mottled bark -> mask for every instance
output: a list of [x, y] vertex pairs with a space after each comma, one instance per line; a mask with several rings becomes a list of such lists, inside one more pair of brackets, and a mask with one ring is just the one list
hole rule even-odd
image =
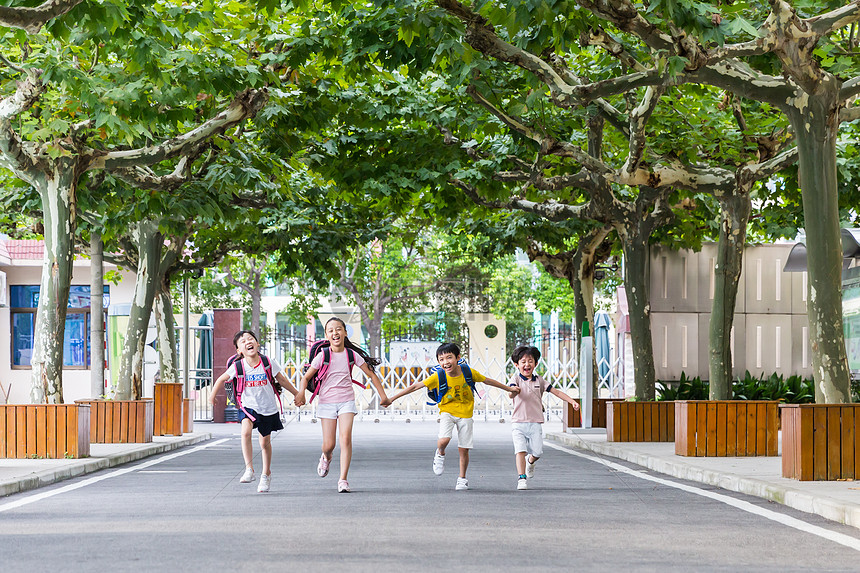
[[103, 295], [104, 281], [103, 254], [103, 244], [102, 237], [99, 231], [94, 229], [90, 231], [91, 271], [91, 284], [90, 305], [91, 313], [90, 326], [91, 398], [100, 398], [105, 392], [104, 386], [105, 364], [105, 335]]
[[155, 296], [159, 283], [158, 271], [160, 262], [163, 237], [154, 221], [145, 220], [138, 223], [134, 234], [138, 248], [139, 260], [134, 293], [129, 315], [116, 391], [116, 398], [121, 400], [140, 399], [143, 394], [142, 382], [143, 370], [144, 347]]
[[173, 383], [179, 382], [178, 367], [178, 360], [172, 300], [170, 293], [170, 280], [166, 277], [162, 277], [154, 301], [154, 306], [156, 321], [160, 371], [160, 382]]
[[837, 121], [838, 112], [835, 93], [809, 96], [807, 106], [788, 114], [797, 137], [806, 236], [808, 275], [808, 290], [807, 307], [815, 389], [817, 403], [850, 403], [850, 381], [842, 319], [841, 275], [842, 271], [842, 250], [839, 219], [836, 159]]
[[32, 379], [30, 399], [32, 403], [63, 403], [62, 375], [65, 325], [74, 255], [73, 239], [76, 223], [76, 188], [77, 178], [72, 168], [63, 161], [57, 161], [50, 172], [40, 173], [34, 176], [32, 181], [41, 198], [43, 210], [44, 232], [44, 260], [34, 329], [35, 333], [32, 360]]
[[710, 319], [709, 354], [709, 399], [714, 400], [725, 400], [732, 398], [732, 374], [731, 334], [738, 290], [738, 284], [742, 269], [747, 225], [751, 210], [751, 201], [748, 193], [741, 192], [729, 197], [720, 198], [721, 222], [715, 271], [714, 295]]
[[634, 375], [635, 395], [637, 400], [655, 400], [655, 371], [650, 316], [650, 302], [648, 278], [648, 267], [650, 263], [648, 241], [651, 231], [643, 232], [637, 225], [630, 225], [629, 228], [617, 228], [624, 254], [624, 279], [628, 304], [632, 347], [634, 363]]

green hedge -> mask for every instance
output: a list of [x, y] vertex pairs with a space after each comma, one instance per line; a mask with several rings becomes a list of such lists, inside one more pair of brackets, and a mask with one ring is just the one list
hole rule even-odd
[[[785, 403], [813, 403], [815, 399], [814, 388], [814, 383], [812, 379], [804, 379], [798, 375], [793, 375], [786, 378], [776, 373], [767, 376], [755, 377], [747, 371], [744, 377], [733, 382], [732, 389], [732, 399], [739, 400], [776, 400]], [[689, 378], [683, 372], [677, 384], [658, 381], [657, 386], [657, 400], [663, 401], [684, 400], [707, 400], [709, 396], [709, 384], [699, 377]], [[858, 386], [852, 383], [852, 388], [855, 402]]]

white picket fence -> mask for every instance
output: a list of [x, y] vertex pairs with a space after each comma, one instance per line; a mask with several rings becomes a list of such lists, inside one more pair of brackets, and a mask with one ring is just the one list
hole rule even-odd
[[[421, 389], [402, 398], [389, 408], [381, 408], [375, 390], [367, 377], [361, 372], [358, 380], [368, 386], [364, 391], [357, 388], [356, 397], [359, 412], [358, 419], [399, 420], [428, 420], [438, 418], [438, 408], [428, 403], [426, 391]], [[376, 369], [387, 395], [391, 395], [419, 381], [425, 380], [432, 372], [435, 363], [426, 363], [392, 364], [384, 360]], [[578, 374], [579, 370], [577, 360], [563, 351], [557, 360], [548, 361], [541, 357], [536, 371], [555, 387], [575, 398], [579, 398]], [[510, 418], [512, 403], [507, 393], [495, 388], [478, 384], [479, 396], [475, 403], [474, 417], [478, 419], [491, 420]], [[620, 370], [619, 360], [613, 355], [608, 364], [608, 374], [599, 380], [598, 389], [600, 397], [617, 397], [623, 395], [623, 385], [618, 374]], [[503, 365], [495, 360], [486, 365], [482, 360], [470, 361], [471, 367], [485, 376], [506, 383], [516, 372], [515, 366], [509, 358]], [[211, 420], [212, 416], [208, 401], [211, 383], [203, 385], [196, 393], [196, 420]], [[282, 365], [284, 374], [296, 387], [300, 383], [303, 360], [298, 357], [284, 357]], [[543, 397], [546, 421], [561, 420], [563, 401], [547, 392]], [[285, 413], [292, 414], [297, 412], [286, 392], [284, 398]], [[302, 407], [301, 414], [315, 416], [315, 404]]]

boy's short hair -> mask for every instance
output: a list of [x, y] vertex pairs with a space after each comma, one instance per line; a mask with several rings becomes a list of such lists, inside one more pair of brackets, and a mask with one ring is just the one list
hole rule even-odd
[[450, 353], [455, 355], [455, 357], [459, 358], [461, 353], [460, 347], [453, 343], [443, 343], [437, 348], [436, 353], [437, 360], [443, 354]]
[[235, 334], [233, 340], [233, 345], [235, 349], [239, 340], [243, 335], [248, 334], [254, 338], [255, 340], [259, 342], [259, 340], [255, 333], [249, 330], [241, 330]]
[[527, 354], [531, 355], [534, 359], [536, 363], [540, 360], [541, 354], [538, 348], [531, 346], [524, 346], [526, 345], [517, 347], [513, 352], [511, 359], [515, 364]]

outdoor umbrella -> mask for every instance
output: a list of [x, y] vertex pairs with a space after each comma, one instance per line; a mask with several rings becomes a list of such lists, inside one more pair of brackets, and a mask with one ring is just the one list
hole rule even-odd
[[603, 382], [607, 379], [610, 369], [610, 356], [609, 331], [611, 324], [611, 320], [608, 313], [600, 310], [595, 316], [594, 320], [595, 326], [595, 338], [596, 356], [598, 368], [599, 382]]

